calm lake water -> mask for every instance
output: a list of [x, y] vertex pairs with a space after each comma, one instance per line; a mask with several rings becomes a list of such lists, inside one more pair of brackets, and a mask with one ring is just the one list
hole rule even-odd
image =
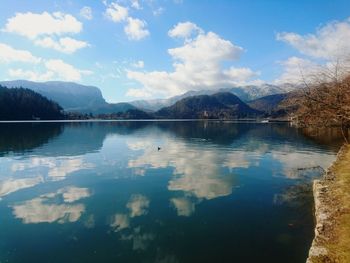
[[284, 124], [257, 124], [217, 122], [99, 122], [95, 123], [52, 123], [0, 124], [0, 262], [153, 262], [173, 263], [222, 262], [305, 262], [313, 236], [313, 202], [310, 182], [322, 173], [322, 168], [327, 168], [335, 158], [337, 147], [328, 145], [332, 140], [319, 141], [303, 135], [301, 131]]

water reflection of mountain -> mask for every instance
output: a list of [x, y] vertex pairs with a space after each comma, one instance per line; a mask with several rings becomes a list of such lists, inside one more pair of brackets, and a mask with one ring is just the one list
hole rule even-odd
[[[8, 216], [14, 217], [19, 229], [38, 231], [39, 236], [47, 234], [43, 230], [53, 231], [48, 237], [61, 233], [70, 237], [81, 248], [79, 252], [89, 261], [96, 259], [101, 261], [100, 254], [90, 254], [90, 240], [100, 240], [101, 245], [110, 244], [114, 245], [102, 250], [107, 256], [120, 252], [119, 261], [124, 262], [148, 260], [154, 262], [177, 262], [176, 257], [182, 258], [181, 249], [174, 247], [174, 242], [167, 242], [169, 236], [179, 244], [184, 243], [186, 247], [200, 243], [192, 253], [197, 257], [204, 248], [200, 241], [213, 237], [209, 244], [236, 244], [250, 247], [250, 238], [245, 234], [256, 230], [261, 239], [256, 247], [260, 248], [267, 236], [269, 243], [275, 242], [276, 233], [285, 233], [286, 228], [296, 232], [308, 222], [312, 222], [311, 212], [304, 217], [299, 210], [309, 211], [309, 194], [303, 185], [295, 185], [311, 176], [310, 171], [299, 167], [314, 167], [321, 164], [326, 165], [334, 156], [328, 151], [324, 151], [311, 140], [304, 137], [299, 131], [284, 124], [270, 124], [236, 123], [209, 121], [187, 122], [156, 122], [121, 122], [69, 123], [61, 124], [60, 133], [48, 139], [21, 158], [1, 158], [0, 196], [3, 200], [5, 224]], [[12, 240], [19, 248], [18, 239], [13, 239], [13, 231], [3, 232], [4, 225], [2, 231], [5, 240]], [[220, 250], [213, 249], [209, 261], [214, 261]], [[36, 247], [41, 247], [42, 243], [39, 237], [33, 243]], [[285, 216], [286, 206], [293, 214]], [[72, 246], [61, 243], [66, 251]], [[42, 125], [35, 130], [40, 135]], [[30, 236], [31, 232], [23, 232], [23, 236]], [[12, 249], [12, 243], [6, 242], [6, 246]], [[221, 243], [223, 236], [230, 239]], [[274, 229], [282, 224], [281, 230]], [[270, 247], [263, 247], [262, 252]]]
[[[243, 136], [249, 138], [248, 142], [245, 140], [244, 148], [249, 149], [259, 147], [259, 142], [268, 143], [270, 148], [275, 146], [280, 147], [281, 142], [296, 146], [302, 144], [304, 148], [310, 146], [315, 147], [315, 141], [320, 142], [321, 147], [326, 147], [331, 139], [316, 140], [314, 136], [312, 139], [305, 137], [301, 130], [290, 127], [286, 124], [229, 123], [231, 122], [208, 121], [172, 122], [160, 121], [150, 122], [144, 121], [140, 122], [136, 121], [123, 121], [119, 122], [99, 122], [67, 123], [31, 123], [1, 124], [0, 135], [0, 155], [4, 155], [10, 152], [18, 153], [30, 150], [39, 155], [62, 156], [74, 156], [97, 151], [101, 149], [106, 136], [115, 134], [125, 136], [136, 133], [141, 135], [149, 133], [151, 129], [153, 133], [167, 133], [185, 141], [205, 141], [209, 143], [220, 145], [231, 145], [235, 143], [241, 147], [240, 142]], [[322, 133], [322, 137], [332, 138], [333, 134]]]
[[49, 123], [51, 124], [43, 123], [0, 123], [0, 157], [11, 152], [18, 153], [31, 150], [49, 142], [51, 140], [57, 137], [62, 133], [63, 129], [63, 125], [60, 123]]
[[[272, 147], [281, 147], [281, 142], [294, 146], [315, 147], [315, 141], [321, 148], [325, 147], [335, 151], [339, 149], [330, 142], [334, 142], [335, 134], [326, 131], [320, 132], [310, 139], [307, 132], [293, 127], [286, 123], [263, 124], [259, 123], [239, 123], [216, 121], [195, 121], [193, 122], [157, 122], [153, 125], [162, 130], [172, 133], [177, 137], [182, 138], [186, 140], [191, 139], [201, 139], [219, 145], [226, 145], [234, 143], [244, 136], [248, 138], [251, 144], [250, 147], [258, 147], [259, 142], [263, 142], [268, 144]], [[244, 146], [249, 148], [249, 144]]]
[[118, 134], [123, 135], [130, 134], [148, 124], [141, 122], [86, 122], [80, 123], [2, 123], [0, 127], [0, 156], [8, 154], [9, 152], [20, 153], [27, 151], [35, 151], [36, 155], [57, 156], [71, 156], [83, 154], [90, 152], [98, 151], [102, 146], [104, 140], [108, 134]]

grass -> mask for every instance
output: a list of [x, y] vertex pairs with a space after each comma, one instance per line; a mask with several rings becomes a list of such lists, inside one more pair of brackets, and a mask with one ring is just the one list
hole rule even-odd
[[324, 229], [321, 231], [319, 236], [314, 240], [316, 247], [322, 247], [327, 249], [327, 255], [313, 256], [307, 262], [318, 263], [350, 263], [350, 145], [344, 145], [342, 151], [336, 161], [329, 170], [326, 176], [321, 182], [325, 190], [320, 201], [322, 208], [326, 211], [329, 216], [324, 224]]
[[334, 165], [332, 169], [335, 176], [334, 186], [333, 184], [331, 188], [334, 192], [334, 201], [339, 203], [337, 205], [337, 210], [334, 215], [334, 219], [336, 224], [334, 230], [334, 241], [329, 243], [329, 250], [335, 261], [336, 262], [350, 262], [350, 146], [347, 145], [342, 155], [339, 159]]

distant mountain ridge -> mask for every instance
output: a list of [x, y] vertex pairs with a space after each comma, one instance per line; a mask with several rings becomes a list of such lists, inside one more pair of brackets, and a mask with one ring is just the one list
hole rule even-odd
[[229, 92], [220, 92], [212, 95], [202, 95], [187, 97], [180, 100], [171, 106], [162, 108], [155, 113], [156, 118], [186, 119], [232, 119], [252, 117], [257, 117], [263, 113], [250, 107], [236, 96]]
[[[92, 86], [88, 86], [70, 82], [56, 81], [40, 82], [36, 82], [24, 80], [15, 80], [13, 81], [0, 81], [0, 84], [9, 88], [21, 87], [30, 89], [46, 97], [50, 100], [57, 102], [67, 112], [77, 112], [85, 114], [91, 113], [96, 116], [99, 115], [114, 114], [114, 116], [155, 116], [153, 113], [165, 112], [166, 108], [173, 106], [178, 102], [183, 101], [179, 104], [185, 107], [183, 99], [199, 96], [209, 96], [220, 93], [226, 93], [227, 98], [232, 98], [232, 95], [237, 96], [241, 101], [237, 104], [247, 103], [247, 106], [257, 111], [262, 111], [266, 114], [276, 113], [277, 109], [282, 102], [285, 94], [298, 90], [298, 86], [290, 84], [276, 85], [266, 84], [234, 87], [215, 90], [189, 91], [183, 94], [166, 99], [138, 100], [138, 101], [115, 103], [107, 103], [103, 97], [99, 88]], [[199, 100], [204, 103], [206, 99], [210, 106], [214, 106], [214, 100], [218, 100], [218, 98], [211, 98], [203, 97]], [[219, 100], [221, 110], [230, 116], [234, 116], [233, 111], [230, 112], [222, 106], [228, 106]], [[128, 113], [123, 115], [116, 115], [116, 113]], [[191, 116], [197, 115], [192, 112]], [[143, 110], [147, 115], [142, 114]], [[173, 107], [172, 112], [176, 112]], [[208, 106], [203, 104], [204, 108]], [[178, 112], [176, 116], [180, 117]], [[196, 106], [195, 102], [192, 106]], [[186, 111], [186, 115], [190, 113]]]
[[189, 91], [181, 95], [176, 96], [166, 99], [160, 99], [140, 100], [130, 101], [129, 104], [146, 111], [156, 111], [164, 107], [170, 106], [182, 99], [188, 97], [202, 95], [212, 95], [216, 93], [223, 92], [228, 92], [233, 94], [239, 97], [242, 101], [246, 102], [270, 95], [285, 93], [295, 90], [299, 88], [299, 86], [292, 84], [285, 83], [287, 84], [277, 85], [267, 84], [257, 85], [239, 86], [235, 87], [212, 90]]
[[58, 103], [66, 111], [99, 114], [107, 114], [117, 112], [123, 112], [136, 109], [136, 107], [128, 103], [118, 103], [112, 104], [105, 101], [99, 88], [92, 86], [87, 86], [71, 82], [56, 81], [40, 82], [36, 82], [24, 80], [15, 80], [13, 81], [0, 81], [0, 85], [10, 88], [14, 88], [23, 87], [34, 91]]

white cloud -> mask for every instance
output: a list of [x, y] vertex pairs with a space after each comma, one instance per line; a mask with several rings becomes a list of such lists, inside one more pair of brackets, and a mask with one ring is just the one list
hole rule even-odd
[[177, 211], [177, 215], [180, 216], [191, 216], [195, 210], [195, 204], [188, 199], [189, 198], [181, 197], [177, 197], [179, 198], [174, 198], [170, 199], [171, 204], [173, 204]]
[[112, 228], [117, 232], [127, 228], [130, 226], [130, 219], [128, 215], [126, 214], [118, 214], [114, 215], [111, 225]]
[[46, 171], [44, 176], [45, 180], [49, 180], [56, 181], [64, 179], [69, 175], [77, 171], [84, 169], [89, 169], [95, 166], [91, 163], [84, 162], [84, 160], [78, 156], [76, 157], [62, 158], [58, 158], [34, 157], [30, 159], [26, 160], [22, 162], [18, 162], [14, 163], [11, 167], [11, 172], [14, 173], [22, 171], [27, 171], [34, 175], [36, 173], [41, 174]]
[[81, 32], [83, 27], [82, 23], [77, 20], [76, 18], [71, 15], [59, 12], [55, 12], [51, 14], [46, 12], [39, 14], [28, 12], [26, 13], [16, 13], [16, 15], [8, 19], [3, 31], [11, 33], [15, 33], [26, 37], [32, 39], [45, 35], [60, 35], [68, 33], [72, 33], [73, 34]]
[[[334, 72], [335, 65], [342, 65], [337, 69], [341, 71], [339, 74], [348, 74], [350, 53], [350, 18], [343, 21], [332, 21], [323, 26], [317, 28], [315, 33], [312, 33], [303, 35], [293, 32], [286, 32], [278, 33], [276, 37], [277, 40], [282, 41], [290, 45], [302, 54], [304, 55], [304, 58], [295, 57], [291, 57], [284, 61], [279, 62], [283, 67], [283, 72], [275, 81], [275, 83], [280, 84], [284, 82], [301, 83], [303, 79], [307, 79], [312, 82], [318, 78], [314, 78], [316, 74], [320, 77], [320, 74], [327, 71]], [[324, 80], [327, 81], [327, 76]]]
[[[222, 153], [211, 149], [205, 150], [201, 150], [195, 147], [190, 149], [186, 142], [172, 140], [168, 140], [161, 143], [162, 145], [166, 145], [166, 151], [162, 153], [162, 158], [159, 158], [159, 152], [155, 151], [152, 147], [145, 146], [143, 155], [133, 160], [129, 160], [128, 167], [133, 168], [144, 168], [148, 169], [153, 168], [159, 169], [160, 168], [173, 167], [173, 176], [168, 184], [169, 191], [180, 191], [184, 192], [186, 196], [192, 196], [198, 199], [205, 199], [210, 200], [222, 196], [226, 196], [232, 194], [232, 189], [235, 183], [234, 174], [222, 174], [220, 170], [221, 168], [220, 164], [226, 162], [231, 165], [231, 159], [234, 158], [234, 154], [228, 157], [226, 153]], [[171, 201], [175, 206], [180, 214], [184, 215], [192, 211], [191, 205], [182, 199]], [[157, 142], [158, 146], [160, 138], [149, 138], [153, 145]]]
[[47, 48], [51, 48], [64, 53], [71, 54], [80, 49], [89, 46], [88, 42], [81, 41], [68, 37], [59, 38], [59, 40], [57, 41], [50, 37], [46, 37], [39, 39], [35, 40], [35, 44], [39, 46]]
[[124, 21], [128, 18], [128, 10], [127, 8], [122, 6], [117, 3], [111, 3], [107, 8], [105, 13], [106, 17], [114, 22], [118, 23]]
[[181, 22], [176, 25], [170, 30], [168, 31], [168, 35], [173, 38], [179, 37], [180, 38], [188, 38], [194, 34], [204, 33], [203, 32], [203, 30], [195, 24], [191, 22], [187, 21], [188, 22]]
[[152, 12], [154, 16], [158, 16], [162, 14], [163, 13], [165, 9], [163, 7], [159, 7], [155, 9], [152, 11]]
[[135, 88], [131, 88], [127, 90], [126, 96], [130, 97], [139, 98], [150, 98], [151, 96], [151, 95], [148, 91], [144, 89]]
[[134, 151], [145, 150], [147, 148], [155, 147], [153, 146], [151, 141], [145, 141], [135, 140], [137, 141], [131, 140], [133, 141], [128, 141], [126, 142], [129, 149], [130, 149]]
[[30, 80], [31, 81], [47, 81], [53, 78], [55, 74], [53, 72], [49, 71], [43, 73], [37, 72], [31, 70], [15, 69], [9, 69], [8, 72], [9, 76], [13, 78]]
[[[35, 223], [51, 223], [55, 222], [59, 223], [76, 222], [81, 216], [85, 211], [85, 206], [82, 204], [66, 204], [66, 200], [68, 203], [72, 202], [71, 196], [65, 197], [63, 196], [67, 193], [65, 189], [59, 189], [57, 192], [49, 193], [27, 201], [25, 201], [19, 204], [12, 206], [13, 212], [16, 218], [22, 219], [24, 224]], [[58, 199], [56, 198], [61, 195], [63, 198], [63, 203], [56, 203]], [[73, 199], [76, 201], [80, 199], [75, 196]], [[74, 187], [75, 191], [81, 188]]]
[[13, 213], [16, 218], [22, 219], [24, 224], [33, 223], [49, 223], [56, 222], [60, 223], [73, 222], [77, 221], [85, 210], [85, 206], [81, 204], [70, 206], [72, 205], [61, 204], [61, 205], [45, 203], [46, 199], [40, 198], [36, 198], [17, 205], [13, 206]]
[[233, 44], [229, 41], [221, 38], [216, 34], [212, 32], [208, 32], [207, 34], [200, 34], [197, 38], [190, 42], [184, 44], [184, 46], [168, 50], [169, 53], [173, 58], [183, 62], [186, 64], [195, 64], [199, 62], [205, 63], [216, 64], [220, 63], [223, 60], [237, 60], [240, 56], [243, 50], [244, 49]]
[[127, 23], [124, 28], [124, 31], [129, 39], [132, 40], [140, 40], [146, 37], [150, 34], [148, 30], [146, 28], [147, 25], [145, 21], [135, 18], [130, 17], [127, 19]]
[[[192, 90], [215, 89], [237, 85], [246, 85], [253, 82], [258, 82], [255, 78], [258, 74], [247, 68], [236, 68], [231, 66], [229, 69], [222, 68], [222, 62], [238, 60], [243, 52], [243, 48], [236, 45], [212, 32], [205, 33], [203, 32], [193, 39], [185, 39], [183, 45], [177, 48], [169, 49], [168, 52], [174, 61], [173, 65], [174, 69], [172, 72], [162, 71], [154, 71], [148, 72], [127, 70], [127, 74], [128, 78], [141, 83], [142, 87], [138, 89], [130, 89], [127, 93], [128, 96], [138, 95], [136, 96], [147, 95], [147, 96], [158, 95], [168, 97], [176, 95]], [[172, 35], [180, 36], [178, 35], [187, 36], [188, 32], [182, 32], [178, 31]]]
[[126, 206], [130, 211], [130, 217], [135, 217], [147, 214], [147, 210], [149, 206], [150, 202], [148, 198], [145, 196], [139, 194], [135, 194], [134, 196], [133, 194]]
[[134, 63], [132, 63], [132, 66], [136, 68], [144, 68], [144, 61], [140, 60]]
[[30, 51], [22, 50], [14, 49], [14, 48], [6, 44], [0, 43], [0, 63], [20, 62], [31, 63], [38, 63], [42, 60], [40, 58], [36, 57], [29, 52]]
[[80, 16], [88, 20], [91, 20], [93, 17], [92, 11], [91, 7], [87, 6], [83, 6], [85, 7], [81, 8], [80, 12]]
[[42, 63], [40, 64], [40, 68], [33, 70], [27, 70], [20, 68], [10, 68], [8, 71], [8, 75], [13, 78], [27, 79], [33, 81], [41, 81], [56, 80], [58, 79], [68, 81], [80, 81], [83, 75], [89, 75], [94, 73], [90, 71], [78, 69], [62, 60], [58, 59], [51, 59], [47, 60], [42, 60]]
[[318, 28], [314, 34], [301, 35], [296, 33], [290, 32], [285, 32], [277, 34], [277, 39], [285, 42], [289, 44], [295, 48], [301, 53], [315, 58], [332, 59], [344, 56], [345, 55], [350, 55], [350, 17], [346, 20], [341, 22], [337, 21], [331, 22], [322, 27]]
[[59, 190], [57, 193], [62, 195], [64, 202], [69, 203], [71, 203], [82, 199], [91, 196], [91, 194], [88, 188], [81, 188], [73, 186], [70, 186]]
[[248, 153], [244, 151], [237, 151], [239, 150], [226, 154], [226, 159], [224, 162], [224, 166], [230, 168], [228, 169], [232, 170], [236, 168], [249, 168], [252, 164], [250, 157]]
[[258, 76], [260, 74], [257, 72], [252, 71], [250, 68], [239, 68], [231, 67], [227, 70], [224, 70], [223, 73], [229, 80], [233, 80], [232, 83], [233, 85], [237, 83], [238, 82], [244, 82], [245, 80], [253, 78]]
[[38, 177], [28, 178], [11, 178], [6, 180], [0, 181], [0, 197], [2, 197], [19, 190], [32, 187], [42, 182], [43, 182], [43, 178], [39, 176]]
[[131, 8], [132, 7], [139, 10], [143, 8], [141, 6], [139, 0], [130, 0], [131, 4]]
[[304, 79], [308, 79], [319, 70], [319, 66], [315, 63], [310, 60], [297, 57], [291, 57], [286, 60], [279, 63], [283, 66], [283, 73], [274, 81], [276, 84], [291, 83], [299, 83], [303, 82]]
[[81, 76], [84, 74], [89, 74], [92, 72], [81, 70], [80, 70], [69, 64], [59, 59], [52, 59], [45, 62], [45, 65], [48, 70], [55, 73], [60, 79], [71, 81], [77, 81], [81, 80]]
[[[115, 2], [110, 4], [107, 8], [105, 12], [105, 16], [112, 21], [118, 23], [123, 22], [127, 22], [124, 26], [124, 31], [126, 35], [129, 40], [140, 40], [146, 37], [151, 33], [146, 29], [147, 23], [143, 20], [129, 16], [128, 8], [122, 6]], [[135, 8], [141, 8], [138, 1], [132, 1], [131, 6]]]
[[37, 45], [46, 48], [51, 48], [61, 52], [70, 54], [82, 48], [89, 46], [87, 42], [82, 41], [69, 37], [59, 37], [66, 34], [76, 34], [82, 31], [83, 24], [71, 15], [58, 12], [52, 13], [44, 12], [41, 14], [37, 14], [29, 12], [27, 13], [18, 13], [13, 17], [8, 19], [3, 31], [20, 35], [28, 38], [33, 41]]
[[129, 210], [129, 214], [124, 214], [118, 213], [114, 215], [112, 221], [110, 225], [114, 230], [116, 232], [118, 232], [124, 229], [129, 228], [131, 221], [130, 223], [131, 218], [141, 216], [147, 214], [150, 201], [147, 197], [140, 194], [133, 194], [127, 203], [126, 206]]

